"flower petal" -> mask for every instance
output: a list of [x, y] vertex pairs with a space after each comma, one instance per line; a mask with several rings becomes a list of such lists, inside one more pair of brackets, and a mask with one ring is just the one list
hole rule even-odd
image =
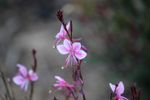
[[62, 78], [58, 76], [55, 76], [56, 79], [61, 83], [66, 83], [66, 81]]
[[23, 85], [22, 83], [20, 89], [22, 90], [24, 87], [26, 83], [24, 81]]
[[70, 52], [69, 51], [64, 45], [58, 45], [57, 47], [58, 51], [62, 54], [66, 54]]
[[25, 91], [26, 93], [28, 88], [29, 82], [29, 80], [26, 80], [25, 85]]
[[82, 50], [78, 50], [80, 51], [75, 52], [75, 56], [79, 59], [81, 60], [82, 59], [86, 57], [87, 55], [87, 53]]
[[66, 85], [64, 84], [54, 84], [55, 87], [66, 87]]
[[120, 97], [124, 100], [128, 100], [126, 97], [122, 96]]
[[65, 39], [63, 43], [64, 46], [69, 50], [73, 49], [72, 48], [71, 42], [67, 39]]
[[29, 76], [31, 81], [35, 81], [39, 79], [38, 78], [37, 74], [34, 73], [33, 70], [30, 70], [29, 72]]
[[70, 27], [70, 21], [69, 21], [66, 27], [67, 29], [68, 31]]
[[20, 64], [17, 64], [17, 67], [19, 67], [19, 72], [25, 77], [27, 77], [27, 70], [25, 66]]
[[73, 43], [73, 50], [76, 51], [80, 50], [81, 46], [81, 43], [77, 42]]
[[121, 94], [124, 93], [124, 85], [122, 81], [120, 81], [117, 88], [119, 93]]
[[63, 37], [66, 37], [67, 32], [65, 31], [67, 30], [65, 30], [63, 25], [61, 25], [60, 33], [61, 33]]
[[24, 83], [25, 81], [25, 79], [20, 75], [16, 75], [18, 76], [13, 77], [13, 80], [15, 84], [20, 85]]
[[63, 38], [63, 36], [62, 32], [58, 32], [60, 33], [56, 33], [58, 34], [54, 37], [58, 39]]
[[115, 89], [116, 86], [110, 83], [109, 82], [110, 87], [114, 93]]

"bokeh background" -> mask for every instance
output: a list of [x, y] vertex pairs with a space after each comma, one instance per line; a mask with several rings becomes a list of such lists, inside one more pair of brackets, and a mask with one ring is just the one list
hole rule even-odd
[[[56, 17], [55, 13], [59, 9], [63, 10], [66, 23], [71, 20], [73, 21], [73, 37], [76, 38], [82, 37], [81, 43], [87, 47], [89, 51], [89, 56], [82, 65], [82, 72], [85, 82], [84, 90], [86, 94], [87, 100], [109, 100], [111, 90], [108, 83], [116, 84], [120, 81], [123, 81], [125, 88], [125, 92], [123, 95], [130, 99], [131, 98], [130, 89], [131, 83], [135, 82], [142, 90], [141, 96], [141, 100], [149, 100], [150, 98], [149, 94], [150, 86], [150, 24], [150, 0], [0, 0], [0, 56], [1, 66], [5, 74], [6, 78], [14, 76], [18, 71], [16, 64], [19, 63], [25, 65], [29, 70], [33, 64], [32, 49], [36, 49], [37, 53], [38, 66], [37, 71], [39, 78], [35, 85], [33, 100], [52, 100], [55, 95], [59, 100], [65, 100], [64, 96], [60, 92], [49, 94], [49, 90], [54, 90], [56, 89], [52, 86], [55, 81], [54, 76], [56, 75], [60, 76], [66, 80], [71, 84], [72, 83], [71, 74], [71, 69], [69, 68], [62, 70], [61, 67], [64, 63], [67, 56], [59, 54], [57, 50], [52, 48], [52, 43], [55, 39], [55, 35], [59, 32], [61, 24]], [[19, 91], [19, 87], [13, 83], [13, 89], [15, 93], [16, 100], [24, 100], [25, 95], [24, 95], [23, 91]], [[5, 94], [5, 90], [4, 85], [0, 77], [0, 94], [3, 95]]]

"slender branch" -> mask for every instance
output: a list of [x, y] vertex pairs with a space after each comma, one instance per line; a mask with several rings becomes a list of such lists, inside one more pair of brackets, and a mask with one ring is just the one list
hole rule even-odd
[[6, 91], [6, 94], [10, 100], [12, 100], [11, 97], [8, 87], [7, 82], [6, 82], [4, 74], [1, 68], [1, 65], [0, 67], [0, 71], [1, 77], [4, 83]]
[[72, 20], [70, 22], [70, 27], [71, 37], [71, 41], [72, 39], [72, 33], [73, 31]]
[[81, 59], [78, 67], [79, 67], [79, 74], [82, 81], [83, 81], [80, 92], [81, 92], [83, 99], [84, 100], [86, 100], [85, 94], [83, 90], [84, 85], [83, 76], [82, 78], [81, 68], [80, 68], [82, 60]]
[[9, 83], [10, 87], [10, 90], [12, 94], [12, 100], [15, 100], [15, 96], [12, 84], [12, 80], [11, 78]]
[[0, 93], [0, 98], [3, 100], [4, 100], [4, 99]]
[[[37, 66], [37, 62], [35, 54], [36, 56], [36, 50], [34, 49], [33, 48], [32, 53], [34, 61], [34, 66], [33, 64], [32, 68], [35, 73]], [[34, 89], [34, 82], [31, 82], [31, 84], [30, 95], [29, 100], [32, 100]]]
[[71, 93], [74, 99], [77, 100], [78, 100], [78, 97], [75, 97], [75, 95], [71, 89], [69, 87], [68, 89]]

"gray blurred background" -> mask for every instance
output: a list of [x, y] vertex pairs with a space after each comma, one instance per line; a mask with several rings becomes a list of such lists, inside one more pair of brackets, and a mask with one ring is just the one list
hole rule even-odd
[[[119, 83], [119, 81], [123, 81], [125, 88], [125, 92], [123, 95], [130, 99], [131, 98], [130, 91], [130, 87], [131, 83], [136, 82], [138, 87], [142, 88], [141, 100], [149, 100], [150, 98], [149, 93], [150, 85], [150, 72], [149, 74], [150, 66], [149, 62], [150, 60], [150, 15], [150, 4], [149, 0], [0, 0], [0, 56], [1, 66], [5, 74], [6, 78], [14, 76], [18, 71], [16, 64], [20, 63], [26, 66], [28, 70], [30, 69], [33, 64], [32, 49], [35, 49], [37, 51], [37, 55], [36, 55], [38, 63], [37, 73], [40, 79], [35, 83], [35, 87], [34, 91], [33, 100], [53, 100], [53, 97], [56, 96], [58, 100], [65, 100], [64, 96], [60, 92], [49, 94], [49, 90], [56, 90], [52, 86], [55, 81], [54, 76], [57, 75], [62, 77], [68, 82], [72, 85], [71, 72], [71, 68], [67, 68], [62, 71], [61, 67], [64, 63], [64, 62], [68, 55], [61, 55], [57, 50], [52, 48], [52, 44], [55, 39], [55, 35], [60, 31], [61, 24], [56, 17], [55, 13], [59, 9], [63, 10], [64, 14], [64, 18], [66, 23], [71, 20], [73, 21], [73, 38], [82, 38], [81, 43], [89, 50], [89, 55], [82, 64], [82, 72], [85, 83], [84, 90], [86, 94], [87, 100], [109, 100], [111, 90], [109, 86], [110, 81], [113, 84]], [[24, 100], [25, 96], [23, 91], [19, 91], [19, 87], [13, 83], [13, 89], [15, 93], [16, 100]], [[0, 77], [0, 94], [4, 96], [5, 90], [4, 85]]]

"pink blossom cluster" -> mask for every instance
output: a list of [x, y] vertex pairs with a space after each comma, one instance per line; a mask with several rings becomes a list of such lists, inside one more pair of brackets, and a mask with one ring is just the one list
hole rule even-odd
[[[63, 67], [61, 68], [63, 69], [67, 67], [72, 66], [73, 70], [75, 67], [75, 72], [73, 71], [74, 75], [73, 73], [74, 78], [75, 76], [73, 84], [71, 85], [68, 83], [62, 78], [58, 76], [55, 76], [55, 78], [59, 81], [55, 81], [58, 83], [53, 85], [55, 86], [53, 87], [58, 87], [58, 89], [54, 91], [50, 90], [49, 93], [53, 93], [59, 90], [65, 91], [68, 97], [71, 97], [76, 98], [74, 93], [76, 89], [76, 88], [80, 87], [80, 84], [83, 84], [83, 81], [77, 74], [81, 64], [81, 61], [87, 56], [87, 52], [88, 53], [86, 48], [84, 48], [86, 47], [80, 44], [82, 43], [78, 42], [75, 42], [81, 40], [81, 38], [75, 39], [72, 38], [72, 21], [67, 23], [67, 25], [63, 23], [62, 19], [60, 18], [62, 17], [58, 17], [61, 19], [62, 23], [61, 28], [58, 34], [55, 36], [56, 40], [54, 40], [53, 44], [53, 48], [57, 48], [58, 51], [63, 55], [68, 54], [68, 56]], [[63, 42], [63, 44], [59, 44], [61, 43], [62, 40]], [[70, 30], [70, 35], [69, 32], [69, 28]], [[56, 41], [56, 45], [55, 43]]]
[[[69, 21], [66, 27], [67, 30], [66, 31], [63, 25], [61, 25], [61, 27], [60, 31], [56, 36], [55, 35], [56, 39], [53, 43], [53, 47], [55, 48], [56, 46], [58, 50], [61, 54], [66, 55], [64, 54], [69, 54], [69, 55], [66, 60], [65, 63], [65, 64], [62, 68], [62, 69], [70, 65], [72, 66], [76, 65], [74, 66], [78, 65], [78, 63], [77, 59], [81, 60], [85, 58], [87, 56], [87, 52], [83, 50], [86, 50], [84, 46], [82, 46], [80, 42], [74, 42], [72, 41], [77, 41], [81, 39], [82, 38], [76, 39], [72, 39], [72, 36], [71, 39], [67, 37], [67, 34], [69, 34], [68, 31], [70, 27], [70, 23]], [[63, 44], [58, 45], [62, 40], [63, 42]], [[54, 44], [56, 40], [58, 40], [56, 44], [55, 46]]]

